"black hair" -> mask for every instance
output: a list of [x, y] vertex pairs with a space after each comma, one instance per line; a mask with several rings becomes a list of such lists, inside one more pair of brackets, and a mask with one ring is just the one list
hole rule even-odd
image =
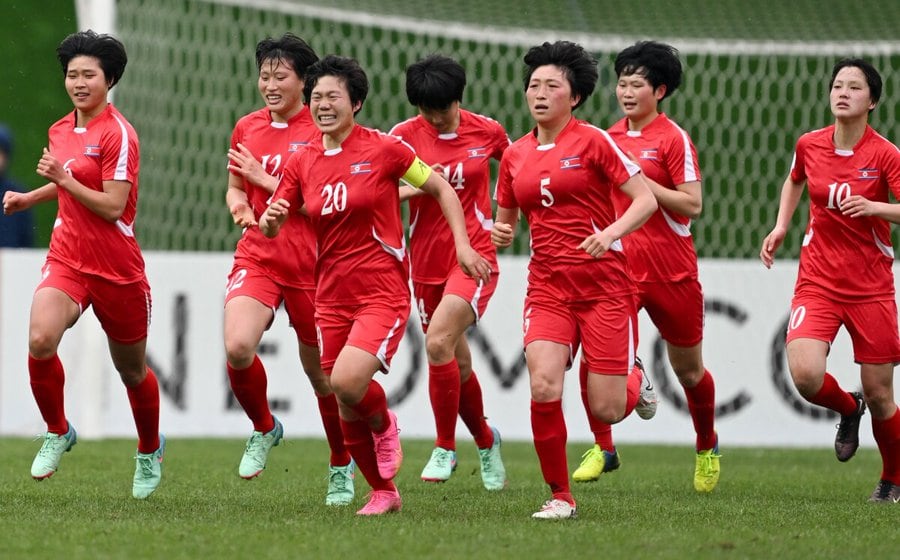
[[367, 95], [369, 86], [367, 76], [357, 61], [351, 58], [334, 55], [327, 55], [308, 68], [304, 84], [304, 95], [306, 103], [310, 102], [312, 92], [319, 79], [324, 76], [333, 76], [343, 81], [347, 89], [352, 104], [359, 102], [360, 106], [354, 113], [358, 113]]
[[682, 68], [677, 49], [670, 45], [654, 41], [641, 41], [624, 49], [617, 55], [614, 65], [615, 71], [617, 76], [637, 74], [644, 77], [655, 91], [660, 85], [665, 85], [666, 89], [661, 101], [672, 94], [680, 86], [682, 78]]
[[409, 102], [414, 106], [435, 110], [445, 110], [455, 101], [461, 102], [466, 82], [466, 73], [462, 66], [454, 59], [438, 54], [432, 54], [421, 60], [410, 65], [406, 71], [406, 92]]
[[300, 79], [304, 79], [308, 67], [319, 60], [314, 50], [302, 39], [292, 33], [288, 32], [277, 39], [268, 36], [257, 44], [255, 56], [258, 72], [262, 69], [263, 62], [282, 59], [290, 61], [294, 71]]
[[71, 60], [78, 56], [89, 56], [98, 59], [106, 81], [110, 90], [121, 78], [127, 64], [127, 55], [123, 43], [117, 39], [107, 34], [98, 34], [91, 30], [75, 32], [66, 37], [59, 45], [57, 49], [57, 56], [62, 68], [64, 77], [68, 72], [68, 66]]
[[877, 104], [881, 97], [883, 86], [882, 79], [876, 68], [866, 60], [861, 58], [845, 58], [840, 60], [834, 65], [829, 85], [829, 90], [832, 88], [837, 75], [840, 70], [847, 67], [855, 67], [860, 69], [863, 73], [870, 90], [870, 97], [873, 103]]
[[573, 96], [578, 96], [579, 100], [573, 109], [581, 106], [593, 92], [599, 76], [596, 59], [580, 45], [567, 41], [558, 41], [553, 43], [545, 42], [541, 45], [530, 48], [524, 57], [525, 66], [524, 86], [527, 91], [533, 73], [539, 66], [552, 65], [561, 68], [571, 87]]

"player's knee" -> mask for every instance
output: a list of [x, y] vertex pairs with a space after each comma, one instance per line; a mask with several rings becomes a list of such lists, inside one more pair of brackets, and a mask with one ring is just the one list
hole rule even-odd
[[59, 340], [58, 337], [40, 329], [32, 329], [29, 331], [29, 352], [32, 357], [39, 359], [46, 359], [51, 357], [57, 352]]
[[600, 421], [609, 424], [614, 424], [619, 422], [623, 419], [624, 413], [624, 407], [612, 402], [602, 401], [598, 402], [591, 402], [590, 405], [591, 414]]
[[822, 376], [807, 368], [798, 367], [791, 370], [791, 375], [795, 386], [798, 391], [805, 399], [809, 400], [817, 394], [822, 385]]
[[452, 339], [448, 336], [443, 336], [439, 334], [432, 334], [434, 331], [429, 331], [426, 336], [426, 352], [430, 363], [437, 364], [444, 364], [451, 361], [454, 357], [454, 347]]
[[697, 365], [692, 364], [687, 366], [680, 366], [676, 368], [673, 367], [675, 373], [678, 378], [681, 385], [688, 388], [691, 388], [697, 385], [702, 379], [705, 373], [704, 367], [701, 364]]
[[226, 337], [225, 344], [226, 357], [228, 364], [237, 369], [245, 369], [252, 364], [256, 351], [256, 346], [248, 342], [235, 337]]

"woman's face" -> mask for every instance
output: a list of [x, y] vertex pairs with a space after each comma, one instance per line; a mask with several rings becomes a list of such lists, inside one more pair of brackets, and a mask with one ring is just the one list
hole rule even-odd
[[563, 69], [554, 65], [544, 65], [535, 69], [530, 78], [526, 91], [526, 98], [531, 115], [538, 125], [551, 125], [571, 116], [573, 107], [577, 104], [578, 98], [573, 96], [571, 85], [565, 75]]
[[359, 108], [359, 103], [355, 104], [351, 102], [350, 95], [344, 80], [336, 76], [324, 75], [319, 78], [311, 93], [310, 100], [310, 108], [314, 122], [324, 134], [337, 138], [341, 138], [350, 131], [354, 124], [354, 111]]
[[833, 115], [837, 118], [854, 118], [862, 116], [867, 116], [869, 111], [875, 107], [875, 103], [871, 100], [871, 92], [864, 74], [860, 68], [852, 66], [841, 68], [835, 77], [830, 93], [830, 104]]
[[459, 101], [454, 101], [445, 109], [433, 109], [419, 106], [419, 112], [423, 119], [436, 129], [439, 134], [443, 134], [455, 132], [459, 125]]
[[644, 76], [638, 73], [619, 76], [616, 87], [616, 97], [620, 108], [628, 119], [632, 121], [641, 121], [652, 115], [656, 114], [659, 101], [665, 92], [665, 86], [654, 89]]
[[285, 59], [268, 59], [263, 61], [260, 67], [258, 82], [258, 89], [270, 112], [280, 117], [285, 121], [302, 107], [303, 80], [300, 79], [294, 70], [291, 62]]
[[65, 80], [66, 90], [76, 110], [84, 114], [93, 115], [105, 106], [109, 89], [105, 74], [100, 65], [100, 61], [94, 56], [80, 55], [71, 59], [67, 66]]

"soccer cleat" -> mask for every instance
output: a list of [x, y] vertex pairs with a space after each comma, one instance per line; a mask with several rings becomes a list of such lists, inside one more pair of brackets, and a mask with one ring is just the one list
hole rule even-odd
[[60, 435], [48, 432], [44, 436], [44, 442], [34, 459], [31, 468], [31, 476], [36, 480], [43, 480], [53, 475], [57, 470], [63, 453], [70, 451], [73, 446], [77, 443], [77, 435], [73, 426], [69, 422], [66, 434]]
[[456, 451], [436, 447], [433, 451], [429, 460], [423, 469], [421, 476], [422, 480], [428, 482], [444, 482], [448, 480], [457, 467]]
[[246, 447], [239, 466], [239, 473], [240, 477], [248, 480], [257, 476], [265, 469], [269, 453], [273, 447], [278, 445], [283, 437], [283, 425], [277, 418], [273, 417], [275, 425], [273, 429], [267, 433], [263, 433], [255, 430], [247, 441]]
[[712, 491], [716, 486], [718, 482], [720, 474], [720, 455], [717, 441], [716, 445], [714, 448], [697, 452], [696, 458], [694, 478], [694, 487], [696, 491], [707, 493]]
[[837, 427], [837, 433], [835, 439], [835, 451], [838, 461], [845, 462], [853, 457], [859, 446], [859, 431], [860, 419], [864, 415], [866, 408], [866, 404], [861, 393], [852, 391], [849, 395], [853, 396], [857, 403], [857, 408], [855, 412], [847, 416], [841, 416], [841, 420]]
[[356, 512], [357, 515], [371, 516], [378, 515], [382, 515], [387, 513], [400, 511], [402, 507], [402, 503], [400, 495], [397, 490], [373, 490], [369, 495], [369, 499], [365, 506]]
[[619, 468], [620, 462], [617, 451], [610, 452], [602, 449], [596, 443], [593, 447], [583, 454], [583, 459], [580, 465], [574, 472], [572, 476], [574, 481], [579, 482], [588, 482], [598, 480], [601, 474], [613, 471]]
[[655, 391], [651, 380], [640, 359], [636, 357], [635, 364], [642, 373], [642, 380], [639, 398], [634, 410], [641, 419], [648, 420], [654, 417], [656, 413], [658, 404], [658, 397]]
[[886, 480], [881, 479], [868, 500], [869, 502], [882, 503], [896, 503], [900, 502], [900, 485], [896, 485]]
[[329, 506], [341, 506], [350, 504], [354, 497], [354, 477], [355, 465], [352, 460], [347, 466], [329, 466], [329, 478], [328, 489], [326, 495], [325, 504]]
[[540, 510], [532, 514], [532, 518], [539, 519], [572, 519], [577, 517], [576, 506], [564, 500], [552, 499], [545, 502]]
[[396, 415], [389, 409], [388, 414], [390, 422], [386, 430], [380, 434], [372, 432], [373, 437], [374, 447], [379, 475], [385, 480], [392, 480], [399, 470], [402, 463], [403, 454], [399, 437], [399, 429]]
[[164, 436], [160, 433], [159, 438], [160, 445], [158, 449], [152, 453], [146, 454], [138, 452], [135, 457], [136, 461], [136, 467], [133, 480], [133, 497], [137, 499], [146, 499], [156, 490], [160, 483], [161, 479], [162, 463], [164, 455], [166, 441]]
[[490, 448], [482, 449], [478, 449], [481, 466], [481, 476], [484, 487], [490, 491], [501, 490], [506, 487], [507, 480], [505, 468], [501, 455], [501, 438], [498, 430], [492, 426], [493, 440], [493, 444]]

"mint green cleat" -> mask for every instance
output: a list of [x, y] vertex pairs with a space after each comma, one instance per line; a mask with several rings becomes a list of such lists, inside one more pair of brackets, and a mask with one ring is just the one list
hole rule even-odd
[[152, 453], [146, 454], [138, 452], [135, 457], [136, 461], [136, 467], [133, 482], [133, 497], [137, 499], [146, 499], [156, 490], [159, 485], [161, 480], [162, 468], [161, 466], [164, 454], [166, 441], [164, 436], [160, 433], [159, 437], [160, 445], [158, 449]]
[[325, 503], [327, 506], [340, 506], [349, 505], [353, 500], [355, 495], [354, 486], [354, 478], [355, 464], [352, 460], [347, 466], [329, 466], [329, 480]]
[[265, 469], [269, 453], [273, 447], [278, 445], [283, 437], [283, 425], [278, 419], [273, 417], [275, 424], [274, 428], [269, 432], [264, 434], [255, 430], [247, 442], [245, 451], [241, 460], [239, 468], [239, 473], [240, 477], [248, 480], [257, 476]]
[[31, 468], [31, 476], [36, 480], [43, 480], [53, 475], [57, 471], [62, 456], [64, 452], [68, 452], [77, 442], [77, 435], [73, 426], [69, 422], [66, 434], [60, 435], [48, 432], [44, 436], [44, 442], [34, 459]]
[[449, 479], [453, 472], [457, 468], [456, 452], [452, 450], [436, 447], [421, 474], [421, 480], [428, 482], [444, 482]]
[[506, 487], [507, 480], [505, 468], [502, 460], [500, 451], [501, 445], [501, 438], [497, 429], [493, 427], [491, 428], [494, 439], [493, 444], [490, 448], [482, 449], [478, 449], [481, 465], [481, 476], [483, 484], [486, 489], [492, 491], [501, 490]]

